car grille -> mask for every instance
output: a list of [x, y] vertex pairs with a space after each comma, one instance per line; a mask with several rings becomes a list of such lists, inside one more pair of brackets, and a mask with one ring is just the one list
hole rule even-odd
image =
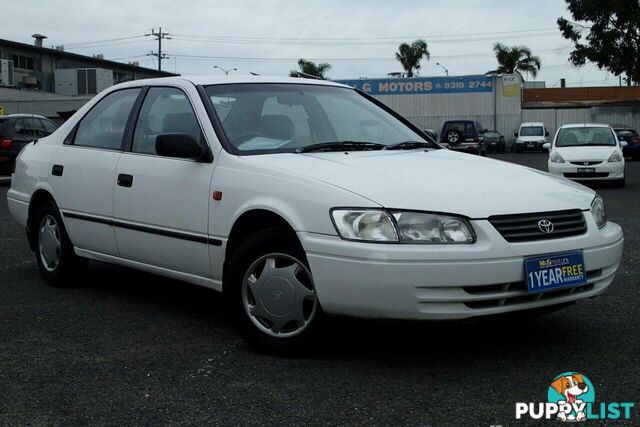
[[582, 172], [578, 173], [564, 173], [564, 177], [569, 178], [601, 178], [608, 177], [609, 173], [605, 172]]
[[575, 165], [582, 166], [587, 166], [596, 165], [602, 163], [602, 161], [578, 161], [574, 162], [569, 162]]
[[538, 293], [528, 293], [526, 282], [522, 279], [517, 281], [504, 283], [445, 287], [439, 286], [417, 286], [415, 295], [420, 311], [427, 313], [444, 313], [448, 311], [471, 316], [513, 311], [569, 302], [589, 294], [600, 291], [611, 283], [615, 275], [618, 264], [596, 269], [587, 270], [587, 283], [582, 285], [557, 289]]
[[[504, 306], [556, 298], [588, 291], [593, 290], [595, 285], [593, 282], [580, 286], [561, 289], [539, 293], [528, 293], [525, 282], [517, 282], [498, 285], [474, 286], [463, 287], [463, 290], [469, 294], [487, 297], [487, 299], [472, 301], [467, 301], [464, 303], [467, 307], [475, 309]], [[586, 276], [591, 280], [596, 280], [602, 275], [603, 269], [588, 271]], [[497, 298], [490, 298], [493, 296]]]
[[[491, 216], [487, 219], [508, 242], [522, 242], [553, 239], [574, 236], [584, 234], [587, 229], [585, 220], [582, 211], [578, 210], [569, 210], [565, 211], [545, 212], [538, 213]], [[548, 232], [543, 232], [537, 223], [542, 220], [550, 221], [553, 225], [552, 231]]]

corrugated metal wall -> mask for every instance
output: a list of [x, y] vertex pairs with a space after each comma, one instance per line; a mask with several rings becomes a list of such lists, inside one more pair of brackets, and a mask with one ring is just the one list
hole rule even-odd
[[602, 106], [598, 107], [566, 108], [522, 109], [522, 122], [544, 122], [551, 136], [554, 135], [560, 125], [574, 123], [601, 123], [613, 125], [622, 125], [637, 129], [640, 129], [640, 107], [634, 106]]
[[508, 140], [520, 123], [521, 117], [519, 96], [504, 96], [502, 79], [498, 77], [493, 80], [493, 87], [497, 92], [446, 94], [375, 95], [376, 98], [395, 110], [421, 128], [429, 128], [439, 132], [446, 120], [466, 119], [479, 121], [486, 129], [496, 129], [505, 135]]

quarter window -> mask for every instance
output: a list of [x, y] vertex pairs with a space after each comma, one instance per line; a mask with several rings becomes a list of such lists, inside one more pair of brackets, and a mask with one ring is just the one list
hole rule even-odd
[[126, 125], [132, 108], [139, 93], [140, 88], [133, 88], [114, 92], [108, 95], [103, 99], [83, 118], [78, 127], [73, 144], [82, 146], [118, 150], [121, 148]]
[[155, 144], [157, 136], [163, 134], [185, 134], [190, 136], [196, 141], [200, 141], [201, 130], [190, 102], [184, 92], [177, 88], [161, 87], [157, 87], [149, 89], [141, 109], [135, 128], [132, 149], [133, 153], [156, 154]]

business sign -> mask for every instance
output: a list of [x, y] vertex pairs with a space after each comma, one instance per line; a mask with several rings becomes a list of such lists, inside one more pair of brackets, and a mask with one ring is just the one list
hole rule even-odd
[[432, 77], [400, 78], [367, 79], [349, 80], [338, 80], [335, 82], [349, 85], [372, 95], [424, 94], [465, 93], [492, 92], [492, 78], [482, 75], [475, 75], [473, 76], [451, 77]]

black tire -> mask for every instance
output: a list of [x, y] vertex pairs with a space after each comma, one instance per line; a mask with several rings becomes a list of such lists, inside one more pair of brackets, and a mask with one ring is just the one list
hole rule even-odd
[[483, 149], [482, 145], [481, 148], [480, 155], [484, 157], [487, 157], [488, 155], [488, 150], [486, 144]]
[[318, 301], [315, 313], [310, 319], [310, 323], [297, 335], [289, 337], [275, 337], [260, 329], [254, 322], [245, 308], [243, 297], [243, 283], [250, 269], [260, 258], [270, 254], [283, 254], [291, 256], [309, 268], [308, 262], [304, 251], [296, 237], [286, 228], [275, 227], [263, 230], [251, 236], [242, 243], [232, 255], [228, 265], [228, 272], [225, 276], [224, 293], [227, 304], [237, 328], [249, 346], [261, 352], [272, 354], [291, 356], [303, 355], [315, 349], [319, 341], [320, 329], [325, 320]]
[[620, 180], [613, 181], [613, 183], [614, 187], [619, 188], [625, 188], [626, 186], [626, 177]]
[[[33, 233], [35, 243], [37, 264], [46, 283], [51, 286], [58, 287], [68, 287], [73, 286], [89, 264], [88, 260], [75, 255], [72, 244], [62, 221], [60, 213], [56, 205], [53, 201], [48, 201], [38, 209], [35, 215], [33, 223], [34, 226]], [[40, 237], [40, 229], [42, 228], [45, 218], [53, 218], [58, 226], [58, 231], [57, 235], [60, 242], [59, 255], [59, 259], [55, 267], [45, 266], [45, 262], [42, 255], [42, 244]]]
[[514, 147], [514, 151], [517, 153], [522, 153], [523, 151], [523, 146], [522, 148], [519, 144], [515, 144]]

